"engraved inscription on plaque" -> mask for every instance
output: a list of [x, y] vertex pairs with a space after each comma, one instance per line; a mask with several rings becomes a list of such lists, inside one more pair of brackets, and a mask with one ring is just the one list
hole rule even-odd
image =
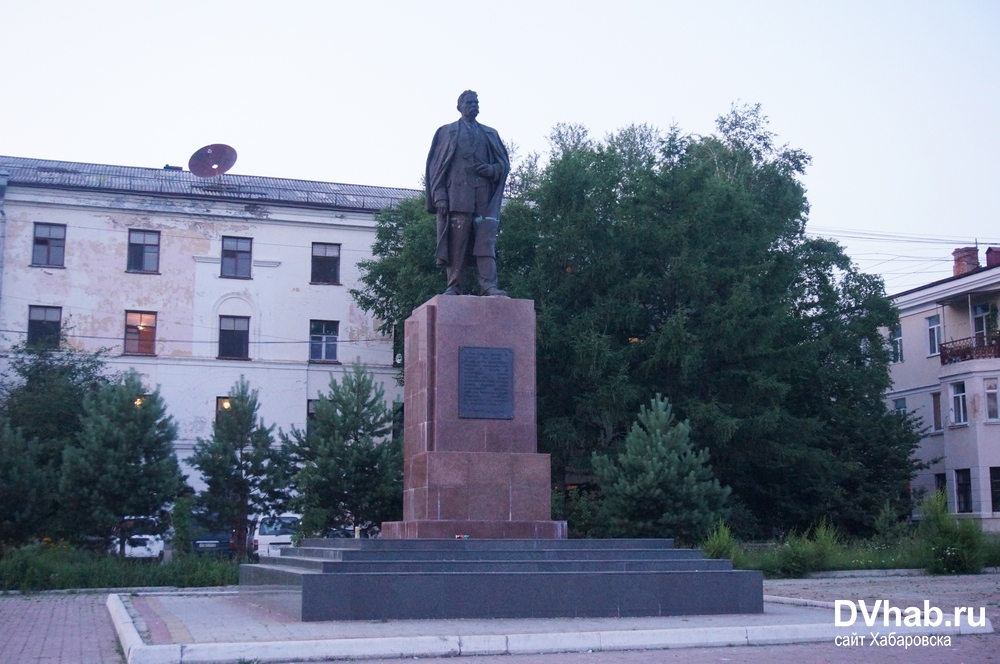
[[514, 406], [513, 387], [513, 350], [509, 348], [463, 347], [460, 349], [459, 366], [459, 417], [470, 419], [513, 419]]

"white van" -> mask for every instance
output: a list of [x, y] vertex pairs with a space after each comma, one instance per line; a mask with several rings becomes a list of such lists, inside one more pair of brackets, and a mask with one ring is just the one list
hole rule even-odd
[[259, 518], [254, 529], [252, 540], [253, 553], [260, 556], [280, 556], [280, 547], [287, 547], [292, 545], [291, 536], [298, 531], [301, 515], [295, 514], [283, 514], [279, 516]]

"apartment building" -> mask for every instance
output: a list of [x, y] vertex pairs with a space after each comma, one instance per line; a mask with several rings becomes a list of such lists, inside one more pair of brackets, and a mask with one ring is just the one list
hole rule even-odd
[[1000, 302], [1000, 248], [990, 247], [985, 252], [986, 265], [980, 265], [978, 247], [955, 249], [953, 276], [892, 296], [900, 312], [900, 325], [890, 333], [893, 387], [886, 396], [889, 407], [919, 414], [928, 430], [917, 454], [932, 465], [916, 477], [912, 489], [945, 489], [952, 512], [980, 520], [985, 530], [1000, 531], [1000, 405], [998, 401], [998, 381], [1000, 377], [1000, 335], [997, 330], [997, 313]]
[[150, 387], [158, 386], [179, 427], [177, 453], [183, 464], [198, 437], [209, 437], [216, 410], [227, 406], [226, 395], [241, 374], [259, 391], [263, 419], [286, 430], [306, 425], [310, 401], [355, 359], [367, 363], [385, 387], [388, 401], [402, 397], [395, 380], [391, 339], [375, 332], [377, 322], [354, 303], [348, 291], [359, 283], [358, 261], [371, 257], [376, 211], [419, 193], [413, 190], [225, 174], [202, 179], [179, 167], [139, 168], [0, 156], [0, 356], [20, 341], [54, 345], [61, 334], [75, 347], [90, 350], [106, 348], [111, 369], [135, 368]]

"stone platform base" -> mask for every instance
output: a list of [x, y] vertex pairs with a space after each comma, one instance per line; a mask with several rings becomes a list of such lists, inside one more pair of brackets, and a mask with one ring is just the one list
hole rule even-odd
[[565, 521], [540, 520], [536, 521], [512, 521], [438, 520], [436, 521], [413, 521], [383, 522], [381, 536], [387, 539], [406, 539], [421, 538], [450, 539], [465, 536], [477, 539], [565, 539], [567, 535], [567, 526]]
[[240, 566], [240, 596], [246, 600], [303, 621], [417, 619], [461, 619], [658, 616], [763, 613], [763, 578], [760, 571], [733, 571], [731, 561], [704, 559], [700, 550], [674, 549], [672, 540], [448, 539], [376, 539], [372, 540], [305, 540], [301, 547], [283, 548], [281, 557], [261, 558], [261, 564]]

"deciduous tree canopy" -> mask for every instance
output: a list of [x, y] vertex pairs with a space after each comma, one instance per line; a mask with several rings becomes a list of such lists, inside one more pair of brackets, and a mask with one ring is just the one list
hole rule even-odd
[[[744, 532], [807, 527], [821, 515], [850, 532], [866, 532], [885, 499], [899, 500], [916, 466], [911, 456], [919, 438], [912, 420], [887, 412], [880, 397], [889, 385], [887, 350], [880, 329], [893, 326], [897, 316], [878, 277], [859, 272], [837, 243], [805, 235], [808, 204], [800, 177], [811, 160], [803, 151], [777, 145], [758, 106], [736, 107], [720, 118], [715, 136], [695, 136], [634, 125], [598, 142], [579, 126], [556, 127], [547, 161], [529, 158], [513, 174], [497, 247], [502, 285], [513, 297], [534, 299], [538, 320], [538, 413], [540, 450], [552, 453], [554, 481], [561, 485], [572, 470], [588, 471], [591, 454], [616, 450], [639, 406], [659, 392], [671, 401], [678, 417], [690, 422], [695, 447], [707, 449], [717, 478], [732, 489], [733, 518]], [[433, 262], [433, 220], [413, 201], [381, 216], [374, 260], [362, 264], [364, 288], [354, 293], [360, 304], [385, 320], [385, 332], [399, 326], [412, 309], [444, 288]]]

